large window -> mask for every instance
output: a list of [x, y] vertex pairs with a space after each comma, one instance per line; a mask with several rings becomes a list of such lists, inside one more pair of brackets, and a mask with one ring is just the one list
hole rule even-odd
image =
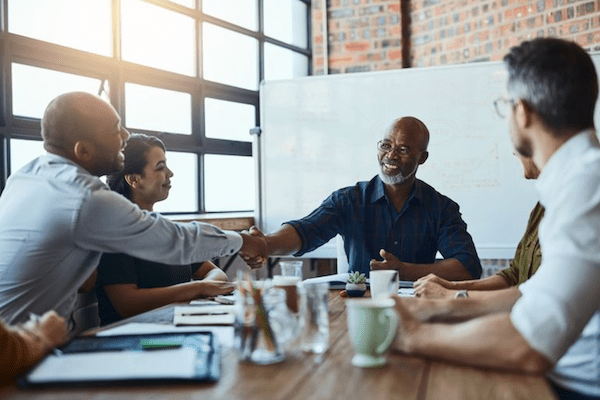
[[174, 173], [169, 199], [155, 205], [158, 212], [173, 213], [249, 212], [255, 208], [255, 183], [251, 128], [259, 125], [259, 85], [262, 80], [286, 79], [310, 74], [311, 54], [309, 35], [310, 0], [2, 0], [0, 7], [0, 53], [3, 65], [0, 71], [0, 84], [5, 95], [0, 97], [0, 191], [10, 174], [43, 153], [39, 122], [49, 101], [60, 93], [71, 91], [84, 91], [100, 95], [113, 105], [130, 131], [159, 136], [167, 145], [167, 163]]

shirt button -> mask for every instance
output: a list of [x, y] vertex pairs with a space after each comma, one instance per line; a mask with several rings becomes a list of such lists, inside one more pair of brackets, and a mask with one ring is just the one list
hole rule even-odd
[[398, 245], [398, 242], [396, 241], [395, 240], [393, 244], [395, 245]]

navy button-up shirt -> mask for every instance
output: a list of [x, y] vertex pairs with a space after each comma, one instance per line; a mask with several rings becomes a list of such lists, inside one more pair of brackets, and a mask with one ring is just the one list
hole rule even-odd
[[400, 212], [397, 212], [385, 193], [383, 181], [376, 175], [370, 182], [358, 182], [355, 186], [343, 188], [333, 193], [315, 210], [303, 219], [284, 222], [295, 228], [302, 240], [302, 247], [295, 257], [314, 250], [327, 242], [339, 233], [344, 239], [345, 251], [348, 257], [350, 271], [360, 271], [368, 276], [370, 268], [369, 264], [371, 259], [381, 259], [379, 252], [383, 248], [405, 262], [423, 264], [434, 263], [438, 250], [445, 259], [452, 258], [457, 259], [474, 278], [479, 278], [482, 271], [472, 238], [467, 231], [466, 223], [462, 220], [458, 205], [447, 197], [441, 194], [424, 182], [416, 179], [408, 199]]

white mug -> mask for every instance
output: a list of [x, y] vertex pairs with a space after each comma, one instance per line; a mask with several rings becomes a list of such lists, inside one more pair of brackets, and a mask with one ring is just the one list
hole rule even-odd
[[399, 275], [397, 270], [370, 270], [370, 287], [371, 297], [376, 298], [382, 297], [383, 298], [398, 294], [399, 286]]

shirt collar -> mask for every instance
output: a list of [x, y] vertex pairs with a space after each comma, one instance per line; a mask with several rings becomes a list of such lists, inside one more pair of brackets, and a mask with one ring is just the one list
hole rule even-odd
[[[370, 202], [374, 203], [379, 200], [387, 197], [384, 184], [380, 177], [376, 176], [374, 189], [370, 197]], [[415, 178], [415, 180], [410, 194], [408, 198], [407, 203], [411, 201], [414, 197], [421, 202], [423, 195], [423, 184], [420, 180]]]
[[587, 129], [575, 135], [566, 141], [550, 158], [545, 165], [538, 178], [535, 185], [543, 201], [545, 196], [543, 195], [553, 193], [557, 183], [555, 178], [560, 175], [567, 169], [569, 164], [576, 160], [586, 151], [591, 147], [598, 147], [598, 139], [594, 129]]

